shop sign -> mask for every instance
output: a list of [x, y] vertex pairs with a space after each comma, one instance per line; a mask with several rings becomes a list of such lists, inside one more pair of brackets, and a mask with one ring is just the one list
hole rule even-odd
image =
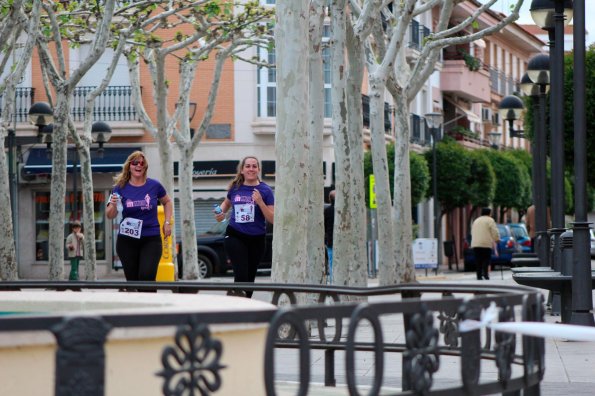
[[[229, 161], [193, 161], [193, 179], [210, 178], [233, 178], [236, 174], [239, 161], [235, 160]], [[179, 177], [179, 162], [175, 161], [174, 164], [174, 177]]]

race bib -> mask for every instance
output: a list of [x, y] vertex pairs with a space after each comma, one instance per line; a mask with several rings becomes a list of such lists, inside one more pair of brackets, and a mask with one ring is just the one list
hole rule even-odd
[[141, 235], [142, 227], [143, 220], [132, 218], [124, 218], [120, 224], [120, 234], [138, 239], [140, 239]]
[[236, 223], [243, 223], [254, 222], [254, 204], [234, 204], [235, 220]]

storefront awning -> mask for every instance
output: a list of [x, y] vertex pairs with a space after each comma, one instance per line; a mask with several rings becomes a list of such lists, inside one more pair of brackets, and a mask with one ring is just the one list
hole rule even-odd
[[481, 117], [469, 109], [466, 108], [461, 105], [453, 100], [445, 96], [445, 100], [452, 104], [455, 107], [457, 116], [456, 115], [456, 119], [463, 118], [467, 118], [469, 122], [479, 123], [483, 123]]
[[[138, 147], [119, 147], [115, 148], [105, 148], [102, 157], [94, 150], [91, 151], [91, 165], [93, 173], [111, 173], [120, 172], [124, 163], [129, 155], [133, 152], [141, 149]], [[52, 167], [51, 158], [48, 158], [47, 150], [44, 148], [33, 148], [29, 151], [29, 155], [23, 168], [23, 172], [30, 175], [37, 174], [50, 174]], [[75, 160], [72, 148], [69, 148], [69, 152], [67, 164], [67, 172], [72, 174], [74, 167]], [[80, 163], [77, 167], [77, 172], [80, 172]]]

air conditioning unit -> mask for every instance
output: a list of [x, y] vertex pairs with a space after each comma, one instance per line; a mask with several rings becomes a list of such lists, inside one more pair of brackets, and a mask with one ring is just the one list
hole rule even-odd
[[482, 121], [486, 122], [490, 122], [492, 121], [493, 113], [491, 108], [487, 107], [483, 107], [482, 110]]
[[496, 125], [500, 125], [501, 124], [500, 115], [498, 112], [493, 112], [492, 117], [492, 124]]

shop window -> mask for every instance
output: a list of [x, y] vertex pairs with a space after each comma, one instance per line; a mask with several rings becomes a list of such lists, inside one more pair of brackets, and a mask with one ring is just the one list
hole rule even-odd
[[[50, 192], [35, 192], [35, 209], [36, 261], [44, 261], [48, 260], [50, 196]], [[94, 192], [93, 196], [94, 204], [94, 217], [96, 252], [96, 256], [97, 260], [105, 260], [106, 256], [105, 247], [105, 212], [106, 192]], [[81, 220], [83, 204], [82, 199], [82, 193], [78, 191], [75, 201], [75, 194], [71, 191], [66, 193], [65, 201], [64, 239], [71, 233], [70, 222], [74, 220]], [[67, 259], [67, 252], [65, 247], [64, 254], [64, 258]]]

